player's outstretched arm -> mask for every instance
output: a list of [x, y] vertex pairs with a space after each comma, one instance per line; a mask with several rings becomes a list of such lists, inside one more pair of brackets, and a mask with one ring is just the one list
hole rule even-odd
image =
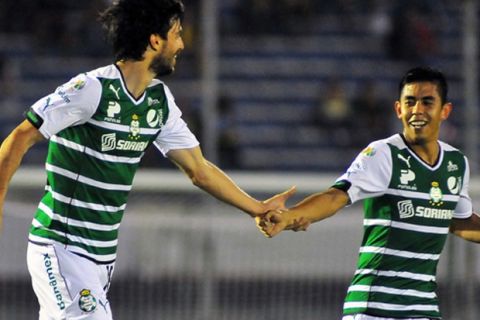
[[7, 193], [9, 183], [13, 175], [19, 166], [24, 155], [32, 145], [45, 138], [40, 133], [29, 121], [25, 120], [11, 132], [9, 136], [4, 140], [0, 148], [0, 229], [2, 225], [4, 201]]
[[285, 202], [296, 191], [294, 187], [269, 199], [264, 201], [260, 201], [252, 197], [236, 185], [237, 184], [219, 168], [204, 158], [199, 147], [175, 150], [168, 151], [167, 157], [189, 176], [193, 184], [204, 190], [218, 199], [236, 207], [254, 217], [265, 214], [268, 210], [285, 209]]
[[465, 219], [459, 219], [453, 218], [450, 227], [450, 232], [468, 241], [480, 243], [480, 217], [474, 212], [469, 218]]
[[272, 211], [265, 215], [259, 225], [263, 233], [270, 237], [274, 236], [280, 232], [287, 229], [294, 229], [302, 225], [307, 225], [322, 220], [331, 216], [349, 203], [349, 198], [347, 193], [341, 190], [335, 188], [331, 188], [324, 192], [315, 194], [314, 194], [306, 198], [287, 211], [283, 211], [278, 210]]

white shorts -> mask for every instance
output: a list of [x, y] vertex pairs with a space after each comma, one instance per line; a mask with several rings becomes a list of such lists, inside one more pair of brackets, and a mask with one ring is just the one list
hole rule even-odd
[[343, 316], [342, 320], [432, 320], [434, 319], [426, 318], [387, 318], [372, 316], [361, 314], [358, 314], [354, 315], [349, 315]]
[[39, 320], [78, 320], [82, 319], [95, 320], [112, 320], [112, 316], [109, 303], [107, 299], [107, 293], [115, 264], [101, 265], [79, 256], [68, 251], [60, 244], [39, 245], [29, 242], [27, 253], [27, 264], [32, 280], [32, 285], [40, 305]]

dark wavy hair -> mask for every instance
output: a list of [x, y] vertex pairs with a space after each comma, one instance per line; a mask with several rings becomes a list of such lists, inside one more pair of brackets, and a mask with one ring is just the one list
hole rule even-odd
[[436, 69], [429, 67], [415, 67], [406, 72], [399, 84], [399, 97], [401, 97], [402, 91], [405, 85], [416, 82], [431, 82], [437, 85], [437, 89], [440, 97], [442, 105], [447, 102], [448, 90], [448, 85], [445, 77], [442, 72]]
[[184, 6], [181, 0], [117, 0], [100, 15], [99, 19], [105, 29], [107, 41], [111, 42], [116, 60], [142, 60], [142, 56], [149, 44], [150, 34], [157, 34], [166, 40], [168, 32], [175, 21], [183, 19], [184, 11]]

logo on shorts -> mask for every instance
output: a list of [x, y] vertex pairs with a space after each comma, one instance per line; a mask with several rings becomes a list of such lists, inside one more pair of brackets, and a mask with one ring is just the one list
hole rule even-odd
[[87, 312], [87, 313], [92, 312], [96, 309], [97, 303], [96, 298], [92, 295], [90, 290], [86, 289], [80, 290], [79, 306], [82, 311]]

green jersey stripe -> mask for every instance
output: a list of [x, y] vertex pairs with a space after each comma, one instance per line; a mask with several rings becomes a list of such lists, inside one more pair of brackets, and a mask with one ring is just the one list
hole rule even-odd
[[45, 189], [52, 194], [53, 198], [54, 199], [59, 201], [73, 206], [85, 208], [93, 210], [100, 211], [115, 213], [125, 210], [126, 206], [126, 203], [120, 206], [108, 206], [100, 204], [81, 201], [73, 198], [62, 195], [52, 190], [51, 186], [47, 186]]
[[425, 233], [445, 234], [449, 234], [449, 228], [447, 227], [442, 228], [440, 227], [423, 226], [412, 224], [401, 222], [394, 221], [383, 219], [365, 219], [363, 223], [364, 226], [387, 226], [399, 229], [414, 231]]
[[105, 161], [116, 163], [120, 163], [135, 164], [139, 163], [142, 157], [134, 157], [116, 156], [98, 152], [90, 148], [74, 142], [57, 136], [56, 135], [51, 137], [50, 141], [54, 142], [63, 146], [80, 152], [85, 153], [100, 160]]
[[417, 253], [408, 251], [396, 250], [383, 247], [361, 246], [359, 253], [369, 253], [380, 254], [391, 255], [406, 258], [412, 258], [424, 260], [439, 260], [440, 255], [438, 254]]
[[421, 281], [428, 282], [432, 282], [436, 281], [436, 277], [432, 275], [416, 273], [409, 272], [403, 271], [384, 271], [372, 269], [359, 269], [355, 271], [355, 275], [367, 275], [371, 274], [379, 276], [397, 278], [402, 278]]
[[50, 208], [43, 203], [40, 203], [38, 207], [39, 210], [48, 216], [51, 220], [55, 220], [60, 222], [66, 224], [77, 227], [86, 228], [93, 230], [100, 231], [115, 231], [119, 229], [120, 223], [112, 224], [114, 225], [101, 224], [89, 222], [73, 219], [70, 216], [67, 218], [58, 214], [53, 212]]
[[[412, 279], [402, 278], [386, 277], [370, 274], [372, 275], [356, 275], [352, 281], [351, 286], [361, 285], [362, 286], [381, 286], [390, 288], [394, 288], [397, 290], [415, 290], [421, 292], [428, 292], [433, 294], [436, 287], [436, 283], [434, 282], [417, 281]], [[392, 294], [383, 301], [380, 302], [386, 302], [395, 303], [396, 296]], [[358, 299], [352, 298], [350, 291], [348, 296], [346, 300], [353, 301]], [[378, 301], [380, 299], [372, 299]], [[397, 296], [402, 297], [402, 294]], [[424, 304], [424, 301], [420, 302]], [[380, 295], [376, 295], [377, 297]]]
[[101, 231], [93, 230], [82, 227], [76, 227], [69, 223], [64, 223], [57, 220], [52, 220], [50, 216], [45, 213], [41, 211], [37, 211], [34, 219], [36, 222], [35, 226], [38, 227], [40, 223], [41, 228], [47, 228], [56, 232], [60, 234], [66, 234], [66, 230], [70, 234], [74, 236], [78, 236], [82, 238], [86, 238], [97, 241], [108, 241], [115, 240], [118, 235], [118, 230], [110, 231]]
[[348, 288], [348, 292], [360, 291], [361, 292], [376, 292], [397, 295], [401, 295], [434, 299], [432, 298], [436, 298], [436, 294], [433, 292], [424, 292], [416, 290], [408, 289], [397, 289], [384, 286], [379, 286], [357, 285], [353, 285]]
[[55, 213], [64, 216], [68, 216], [69, 219], [81, 220], [89, 221], [87, 222], [103, 225], [112, 225], [120, 223], [123, 217], [123, 210], [116, 213], [98, 211], [94, 211], [87, 208], [76, 207], [73, 211], [69, 203], [66, 203], [53, 199], [51, 193], [46, 193], [40, 203], [55, 209]]
[[[388, 188], [385, 193], [385, 194], [389, 195], [398, 196], [406, 198], [411, 198], [419, 200], [421, 199], [425, 200], [429, 200], [431, 199], [429, 194], [427, 193], [418, 192], [405, 190]], [[453, 202], [455, 203], [459, 201], [460, 197], [459, 195], [455, 195], [443, 194], [443, 200], [446, 201]]]
[[71, 171], [46, 163], [46, 169], [47, 171], [62, 175], [76, 181], [92, 186], [102, 189], [108, 190], [129, 191], [131, 190], [132, 186], [130, 185], [112, 184], [99, 181], [83, 176]]
[[404, 305], [384, 303], [372, 302], [346, 302], [344, 305], [344, 309], [357, 308], [367, 308], [387, 310], [396, 311], [432, 311], [439, 312], [439, 309], [437, 305], [426, 305], [422, 304], [410, 305]]
[[[118, 239], [107, 241], [101, 241], [88, 239], [63, 232], [52, 229], [47, 229], [54, 233], [67, 239], [68, 242], [74, 242], [88, 247], [107, 248], [115, 248], [118, 243]], [[32, 226], [39, 229], [43, 229], [47, 227], [40, 222], [35, 217], [32, 222]]]
[[[89, 119], [88, 122], [89, 123], [98, 127], [111, 130], [128, 133], [130, 132], [130, 126], [118, 124], [111, 123], [102, 121], [98, 121], [93, 119]], [[140, 134], [143, 135], [157, 135], [160, 131], [160, 129], [143, 128], [139, 128], [140, 130]]]

